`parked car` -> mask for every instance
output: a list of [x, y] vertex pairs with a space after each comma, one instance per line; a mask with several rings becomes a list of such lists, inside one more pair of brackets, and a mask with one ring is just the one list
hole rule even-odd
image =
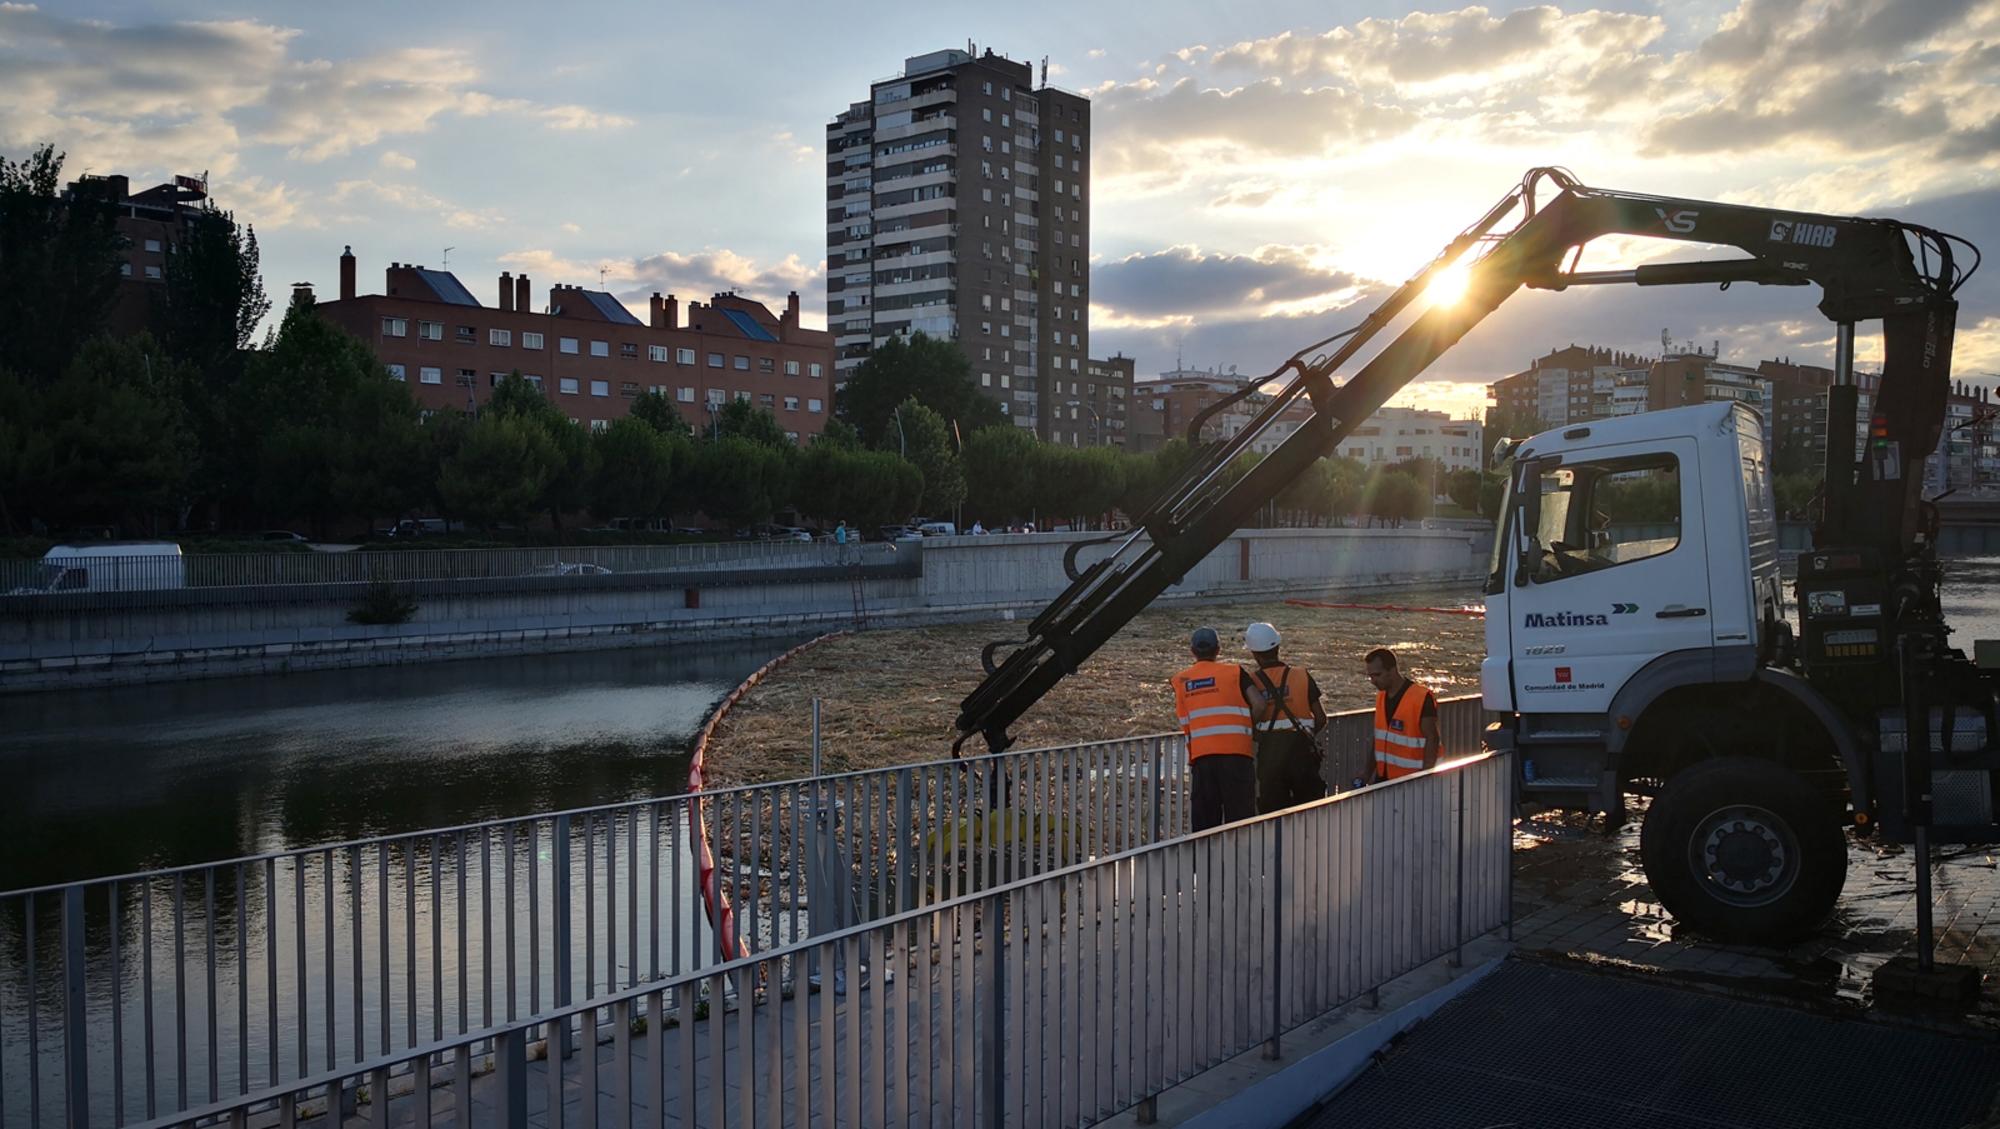
[[879, 533], [880, 540], [889, 542], [918, 541], [922, 540], [923, 534], [913, 528], [906, 526], [885, 526], [880, 528]]
[[795, 527], [782, 527], [774, 526], [766, 533], [766, 538], [770, 540], [811, 542], [814, 538], [809, 531]]
[[262, 540], [269, 542], [285, 542], [308, 543], [309, 539], [303, 535], [292, 531], [284, 530], [266, 530], [261, 535]]
[[953, 523], [946, 521], [924, 522], [915, 527], [917, 532], [926, 537], [935, 536], [954, 536], [959, 532]]

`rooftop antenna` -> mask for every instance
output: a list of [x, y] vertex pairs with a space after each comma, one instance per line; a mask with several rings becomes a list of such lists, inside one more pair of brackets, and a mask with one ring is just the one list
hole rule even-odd
[[448, 246], [443, 249], [443, 269], [449, 271], [449, 255], [451, 251], [455, 249], [455, 246]]
[[1048, 58], [1045, 54], [1041, 61], [1041, 85], [1048, 86], [1048, 69], [1049, 65]]
[[607, 266], [601, 263], [600, 268], [600, 289], [603, 289], [607, 272]]

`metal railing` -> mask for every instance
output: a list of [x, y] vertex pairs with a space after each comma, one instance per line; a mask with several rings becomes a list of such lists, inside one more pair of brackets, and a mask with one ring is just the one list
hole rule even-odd
[[[1184, 745], [1177, 733], [891, 768], [552, 813], [0, 894], [0, 1124], [40, 1124], [52, 1110], [88, 1107], [101, 1125], [175, 1114], [324, 1076], [717, 966], [724, 957], [695, 889], [694, 836], [707, 843], [752, 953], [988, 891], [1015, 881], [1184, 835], [1189, 817]], [[1475, 750], [1482, 716], [1476, 698], [1442, 703], [1447, 752]], [[1336, 716], [1335, 742], [1367, 741], [1368, 712]]]
[[144, 599], [144, 595], [193, 589], [260, 588], [434, 581], [539, 578], [569, 579], [611, 574], [650, 574], [760, 568], [833, 567], [894, 562], [920, 551], [921, 542], [832, 544], [827, 542], [747, 541], [647, 546], [581, 546], [504, 549], [464, 549], [212, 554], [134, 557], [97, 556], [41, 560], [0, 560], [0, 603], [40, 596], [55, 607], [90, 606], [100, 595], [119, 594], [121, 604]]
[[148, 1123], [163, 1126], [275, 1111], [280, 1126], [311, 1120], [337, 1105], [378, 1125], [468, 1122], [522, 1129], [529, 1125], [835, 1125], [946, 1124], [986, 1127], [1094, 1124], [1253, 1048], [1278, 1058], [1286, 1032], [1501, 927], [1508, 919], [1512, 766], [1509, 756], [1482, 756], [1314, 804], [1078, 864], [469, 1035], [452, 1036]]

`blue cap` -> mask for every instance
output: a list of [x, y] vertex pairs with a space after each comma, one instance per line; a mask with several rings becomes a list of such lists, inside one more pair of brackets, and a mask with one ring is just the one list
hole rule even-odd
[[1198, 627], [1192, 634], [1190, 642], [1192, 650], [1199, 652], [1220, 652], [1220, 642], [1218, 633], [1211, 627]]

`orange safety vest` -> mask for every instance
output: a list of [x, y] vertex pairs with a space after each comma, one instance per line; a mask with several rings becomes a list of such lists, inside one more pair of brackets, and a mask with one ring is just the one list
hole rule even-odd
[[1387, 713], [1387, 693], [1378, 691], [1374, 714], [1374, 747], [1378, 779], [1392, 779], [1420, 772], [1424, 769], [1424, 750], [1426, 742], [1421, 730], [1423, 707], [1433, 696], [1428, 688], [1412, 682], [1405, 688], [1394, 717]]
[[[1283, 663], [1266, 668], [1250, 670], [1253, 685], [1269, 696], [1272, 688], [1278, 689], [1286, 709], [1280, 709], [1277, 699], [1268, 700], [1255, 711], [1255, 730], [1259, 733], [1274, 732], [1303, 732], [1310, 734], [1313, 718], [1308, 692], [1310, 681], [1309, 673], [1302, 668], [1291, 668]], [[1290, 682], [1289, 675], [1295, 673], [1300, 676], [1297, 682]], [[1303, 730], [1293, 724], [1296, 718]], [[1269, 679], [1269, 689], [1264, 684], [1264, 679]]]
[[1234, 664], [1217, 661], [1199, 661], [1174, 676], [1173, 683], [1177, 716], [1187, 738], [1190, 761], [1212, 755], [1254, 756], [1254, 742], [1250, 707], [1242, 689], [1243, 670]]

